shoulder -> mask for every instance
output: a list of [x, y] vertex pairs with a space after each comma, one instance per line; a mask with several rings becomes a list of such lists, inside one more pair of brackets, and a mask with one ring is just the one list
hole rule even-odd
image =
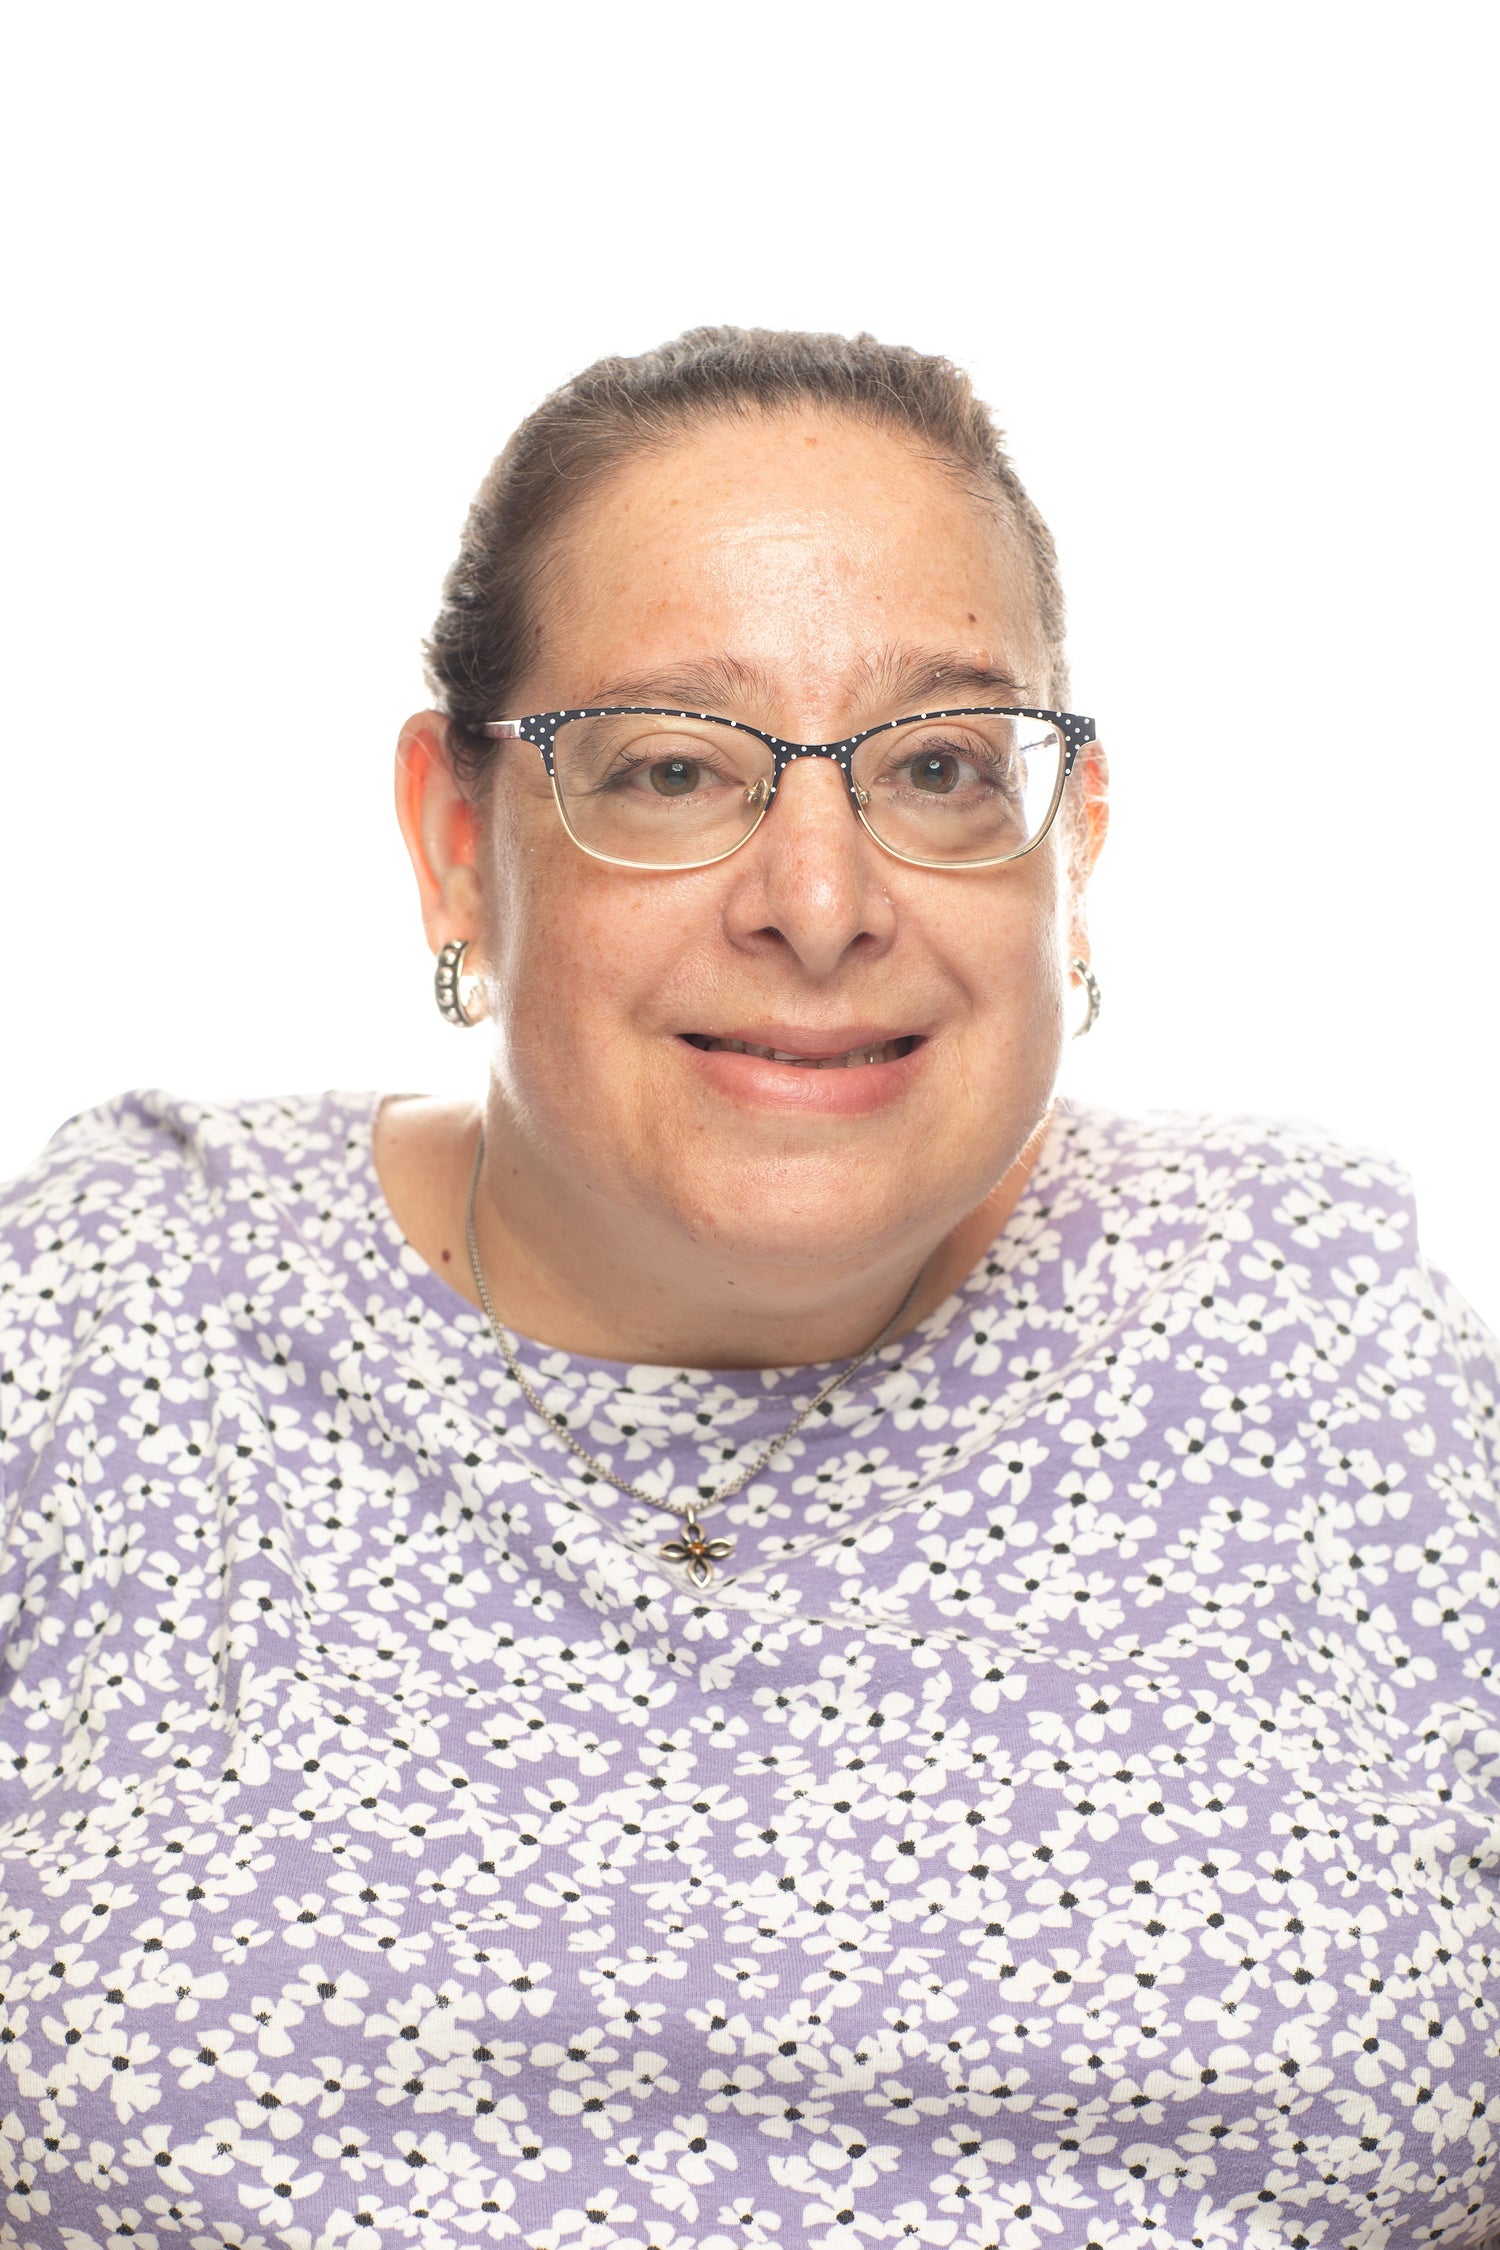
[[1471, 1419], [1492, 1451], [1500, 1447], [1500, 1341], [1424, 1255], [1412, 1179], [1403, 1164], [1383, 1150], [1348, 1142], [1309, 1121], [1188, 1113], [1150, 1113], [1133, 1117], [1097, 1108], [1068, 1108], [1054, 1120], [1037, 1178], [1055, 1203], [1070, 1195], [1089, 1204], [1089, 1229], [1144, 1287], [1155, 1276], [1191, 1304], [1195, 1331], [1221, 1341], [1247, 1307], [1258, 1319], [1266, 1306], [1306, 1328], [1327, 1366], [1382, 1353], [1392, 1367], [1422, 1367], [1468, 1401]]
[[315, 1175], [345, 1166], [352, 1150], [367, 1148], [374, 1096], [328, 1093], [227, 1104], [202, 1103], [155, 1091], [134, 1091], [80, 1114], [63, 1125], [32, 1167], [0, 1190], [0, 1238], [8, 1257], [5, 1278], [14, 1281], [16, 1260], [29, 1250], [60, 1255], [76, 1244], [110, 1248], [123, 1241], [149, 1245], [166, 1231], [204, 1222], [236, 1200], [274, 1194], [282, 1184], [299, 1194]]
[[27, 1172], [0, 1190], [0, 1441], [15, 1431], [18, 1391], [46, 1406], [68, 1366], [75, 1364], [86, 1335], [108, 1311], [132, 1300], [170, 1299], [192, 1275], [198, 1288], [209, 1282], [228, 1230], [261, 1224], [275, 1232], [283, 1209], [326, 1187], [349, 1168], [352, 1151], [366, 1149], [373, 1096], [332, 1094], [217, 1105], [139, 1090], [70, 1119]]
[[1385, 1258], [1417, 1255], [1415, 1202], [1410, 1174], [1394, 1157], [1375, 1148], [1349, 1143], [1308, 1121], [1189, 1112], [1160, 1112], [1129, 1116], [1099, 1107], [1060, 1106], [1048, 1138], [1044, 1165], [1102, 1200], [1148, 1210], [1165, 1223], [1233, 1214], [1237, 1224], [1280, 1238], [1314, 1260], [1338, 1245], [1368, 1249]]

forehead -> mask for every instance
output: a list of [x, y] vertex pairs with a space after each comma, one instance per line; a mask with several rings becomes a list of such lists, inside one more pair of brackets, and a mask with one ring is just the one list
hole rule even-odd
[[989, 669], [1014, 679], [1024, 701], [1046, 675], [1030, 577], [1011, 525], [988, 499], [966, 489], [957, 471], [900, 433], [839, 415], [810, 411], [710, 421], [624, 463], [566, 521], [543, 576], [535, 685], [559, 702], [633, 699], [616, 692], [623, 683], [722, 666], [726, 679], [764, 682], [763, 709], [792, 696], [804, 707], [865, 709], [914, 654], [975, 672]]

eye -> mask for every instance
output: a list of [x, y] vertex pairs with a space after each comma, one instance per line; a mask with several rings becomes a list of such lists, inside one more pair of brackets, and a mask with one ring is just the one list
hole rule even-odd
[[929, 751], [914, 757], [909, 763], [909, 774], [912, 785], [921, 792], [933, 794], [949, 794], [958, 786], [962, 778], [961, 761], [952, 751]]
[[682, 797], [690, 794], [700, 786], [704, 770], [698, 761], [681, 757], [674, 757], [651, 764], [648, 770], [648, 780], [653, 791], [665, 797]]

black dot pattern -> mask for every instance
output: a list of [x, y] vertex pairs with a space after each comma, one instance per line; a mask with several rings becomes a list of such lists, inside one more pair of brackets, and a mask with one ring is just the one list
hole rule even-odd
[[558, 730], [566, 723], [582, 719], [637, 715], [709, 722], [751, 735], [772, 750], [774, 765], [772, 795], [789, 765], [807, 758], [827, 758], [838, 764], [852, 789], [852, 760], [859, 747], [880, 734], [924, 720], [987, 716], [1024, 717], [1056, 725], [1065, 743], [1065, 776], [1070, 774], [1080, 749], [1097, 738], [1093, 719], [1044, 707], [978, 706], [909, 713], [835, 742], [816, 744], [788, 741], [720, 714], [660, 707], [623, 705], [575, 708], [530, 715], [514, 720], [493, 722], [488, 731], [497, 737], [526, 740], [540, 751], [550, 777], [555, 781], [555, 741]]

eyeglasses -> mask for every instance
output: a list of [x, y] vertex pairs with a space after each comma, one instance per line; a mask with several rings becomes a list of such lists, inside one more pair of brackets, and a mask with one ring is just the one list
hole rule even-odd
[[831, 758], [842, 771], [854, 811], [875, 842], [897, 859], [926, 867], [995, 867], [1030, 853], [1048, 833], [1079, 751], [1096, 738], [1092, 719], [1042, 708], [986, 707], [924, 713], [897, 719], [832, 744], [789, 743], [736, 720], [636, 705], [549, 712], [487, 724], [494, 740], [526, 740], [541, 753], [566, 832], [587, 854], [611, 864], [638, 869], [697, 868], [724, 859], [746, 842], [767, 816], [788, 767], [808, 758]]

